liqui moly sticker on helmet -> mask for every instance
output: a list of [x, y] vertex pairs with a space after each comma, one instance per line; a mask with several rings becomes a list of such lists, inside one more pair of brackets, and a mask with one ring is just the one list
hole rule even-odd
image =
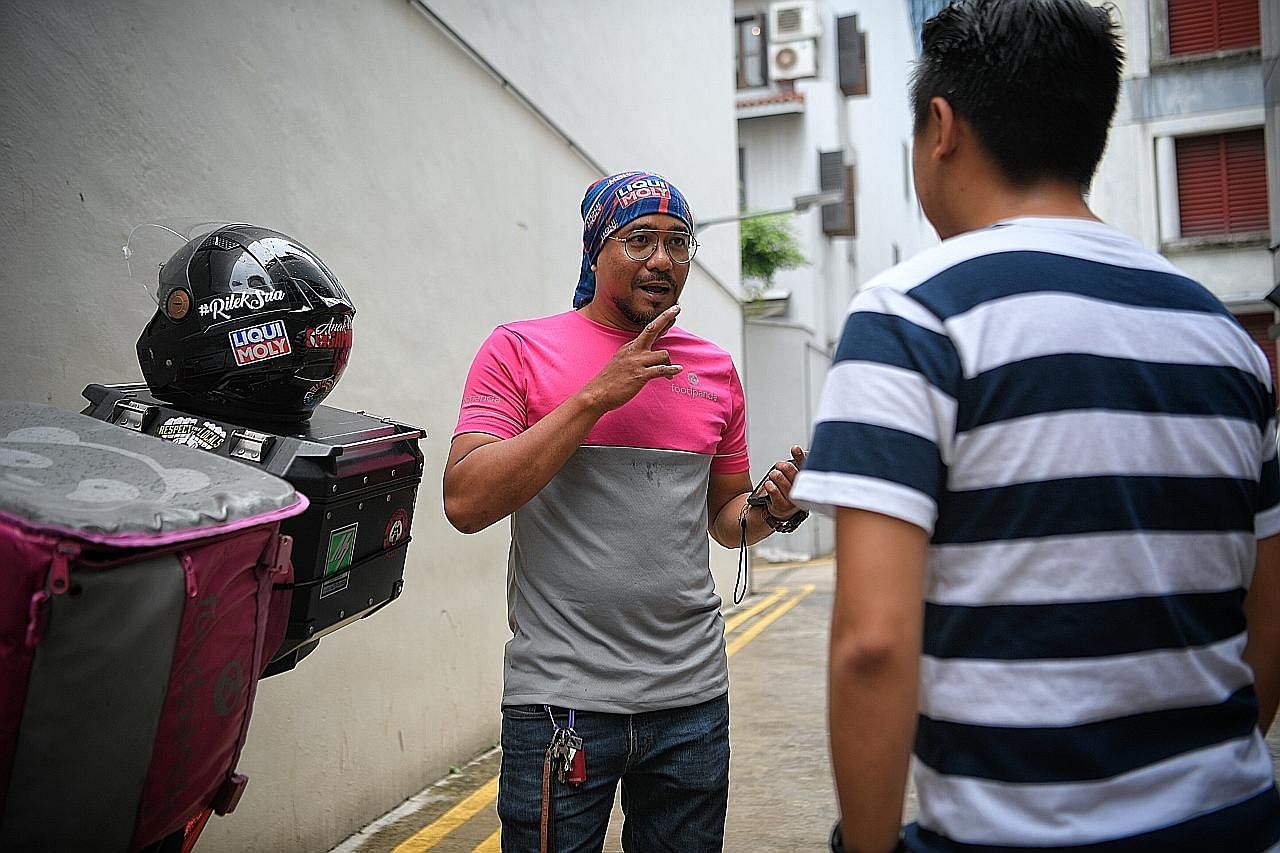
[[313, 349], [350, 349], [352, 342], [352, 319], [350, 315], [337, 318], [333, 318], [312, 328], [307, 328], [305, 338], [307, 347]]
[[289, 354], [291, 350], [288, 334], [283, 321], [277, 320], [229, 332], [229, 338], [237, 366], [244, 366]]
[[264, 291], [252, 290], [219, 296], [202, 303], [197, 310], [201, 317], [212, 317], [222, 320], [231, 319], [232, 313], [255, 312], [285, 299], [286, 293], [282, 290]]

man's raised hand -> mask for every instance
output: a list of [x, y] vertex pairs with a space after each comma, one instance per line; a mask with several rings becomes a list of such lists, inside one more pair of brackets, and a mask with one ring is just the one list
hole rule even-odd
[[618, 408], [633, 398], [650, 380], [675, 376], [683, 370], [682, 365], [673, 365], [666, 349], [653, 349], [654, 343], [673, 325], [680, 310], [679, 305], [667, 309], [645, 327], [636, 338], [621, 347], [595, 377], [586, 384], [581, 393], [586, 396], [590, 404], [603, 412]]

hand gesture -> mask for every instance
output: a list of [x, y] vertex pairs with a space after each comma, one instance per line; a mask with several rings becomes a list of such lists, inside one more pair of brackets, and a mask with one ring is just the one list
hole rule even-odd
[[672, 364], [667, 350], [652, 348], [655, 341], [673, 325], [680, 309], [678, 304], [667, 309], [644, 328], [636, 338], [620, 347], [599, 373], [584, 386], [582, 392], [591, 404], [603, 413], [618, 408], [636, 396], [644, 385], [656, 378], [669, 378], [681, 372], [684, 367]]
[[805, 451], [799, 445], [793, 445], [791, 449], [791, 459], [775, 463], [764, 479], [763, 485], [758, 489], [758, 493], [766, 495], [769, 499], [767, 510], [770, 515], [778, 519], [789, 518], [801, 509], [790, 501], [790, 492], [806, 457]]

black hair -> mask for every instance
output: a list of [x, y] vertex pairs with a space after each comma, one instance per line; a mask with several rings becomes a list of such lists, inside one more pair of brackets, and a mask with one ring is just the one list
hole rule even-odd
[[1044, 179], [1068, 179], [1086, 190], [1103, 152], [1118, 95], [1123, 54], [1110, 6], [1096, 7], [1083, 0], [957, 0], [923, 24], [922, 53], [911, 78], [911, 97], [916, 134], [926, 126], [931, 98], [944, 97], [956, 115], [965, 119], [1007, 179], [1016, 186], [1027, 186]]

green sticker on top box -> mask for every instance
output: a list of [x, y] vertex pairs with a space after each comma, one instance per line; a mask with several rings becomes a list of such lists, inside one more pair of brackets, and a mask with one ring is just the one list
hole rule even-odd
[[358, 523], [352, 524], [332, 531], [329, 538], [325, 563], [324, 575], [328, 576], [343, 571], [352, 564], [356, 546]]

